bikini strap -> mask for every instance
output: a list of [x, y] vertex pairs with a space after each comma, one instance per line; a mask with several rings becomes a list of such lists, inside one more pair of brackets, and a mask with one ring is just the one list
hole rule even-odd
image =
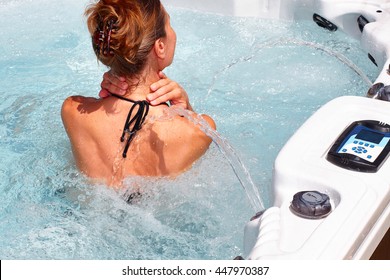
[[[122, 156], [126, 158], [129, 146], [137, 132], [141, 129], [147, 115], [149, 111], [149, 104], [146, 100], [136, 101], [117, 95], [111, 94], [117, 98], [133, 103], [130, 109], [124, 126], [122, 135], [120, 139], [121, 142], [126, 142], [124, 150]], [[137, 110], [133, 117], [131, 117], [134, 110]], [[127, 140], [126, 138], [127, 135]]]

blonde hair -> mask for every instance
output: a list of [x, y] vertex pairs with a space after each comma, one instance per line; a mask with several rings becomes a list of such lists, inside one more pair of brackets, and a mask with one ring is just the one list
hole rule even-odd
[[87, 25], [92, 38], [92, 42], [95, 53], [98, 59], [105, 65], [111, 68], [114, 74], [122, 76], [134, 76], [140, 74], [146, 64], [148, 56], [153, 47], [156, 40], [166, 36], [165, 28], [166, 14], [159, 0], [101, 0], [87, 7], [85, 14], [87, 17]]

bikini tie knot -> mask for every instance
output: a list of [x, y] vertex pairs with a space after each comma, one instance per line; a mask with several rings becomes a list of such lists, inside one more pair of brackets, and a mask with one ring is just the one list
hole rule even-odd
[[[126, 142], [122, 157], [125, 158], [127, 157], [127, 152], [129, 148], [130, 144], [134, 138], [137, 132], [141, 129], [147, 115], [149, 111], [149, 102], [142, 100], [144, 101], [132, 101], [134, 103], [130, 109], [126, 120], [121, 138], [120, 137], [121, 142]], [[133, 114], [134, 110], [138, 110]], [[126, 133], [127, 135], [127, 140], [126, 137]]]

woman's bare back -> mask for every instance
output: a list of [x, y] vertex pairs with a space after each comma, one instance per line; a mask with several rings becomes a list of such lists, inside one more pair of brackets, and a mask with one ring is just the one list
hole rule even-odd
[[[168, 116], [167, 111], [169, 109], [166, 105], [150, 106], [149, 113], [142, 127], [136, 134], [129, 147], [126, 159], [122, 155], [126, 143], [120, 141], [126, 119], [132, 104], [114, 97], [99, 99], [77, 96], [73, 96], [65, 100], [62, 110], [62, 116], [65, 127], [71, 142], [73, 152], [78, 168], [89, 177], [103, 180], [110, 185], [119, 185], [124, 178], [131, 175], [146, 176], [175, 176], [191, 167], [196, 160], [203, 155], [211, 143], [211, 139], [207, 136], [194, 124], [185, 118], [177, 115]], [[204, 118], [214, 130], [215, 124], [211, 118], [204, 114]]]

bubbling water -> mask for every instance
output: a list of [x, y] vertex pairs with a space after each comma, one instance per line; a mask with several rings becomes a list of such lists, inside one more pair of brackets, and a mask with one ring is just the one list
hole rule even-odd
[[370, 87], [372, 84], [372, 82], [368, 76], [355, 64], [349, 59], [341, 53], [331, 49], [321, 44], [298, 39], [299, 38], [278, 38], [278, 39], [266, 41], [258, 44], [253, 44], [252, 49], [254, 50], [251, 54], [247, 56], [241, 57], [231, 62], [213, 75], [212, 81], [208, 89], [206, 99], [211, 94], [214, 88], [217, 81], [223, 73], [229, 70], [236, 65], [242, 63], [250, 62], [258, 53], [264, 49], [290, 45], [305, 46], [313, 49], [322, 51], [335, 58], [353, 70], [356, 74], [360, 76], [363, 81]]
[[217, 145], [219, 149], [229, 163], [233, 170], [236, 176], [244, 190], [251, 205], [254, 211], [258, 212], [262, 212], [265, 208], [264, 203], [259, 192], [259, 188], [255, 184], [247, 168], [233, 147], [229, 143], [226, 139], [221, 136], [216, 130], [212, 129], [205, 119], [200, 115], [195, 115], [194, 113], [179, 107], [173, 107], [168, 111], [174, 114], [182, 116], [186, 118], [191, 121], [194, 125], [198, 126], [205, 134], [211, 138], [213, 142]]

